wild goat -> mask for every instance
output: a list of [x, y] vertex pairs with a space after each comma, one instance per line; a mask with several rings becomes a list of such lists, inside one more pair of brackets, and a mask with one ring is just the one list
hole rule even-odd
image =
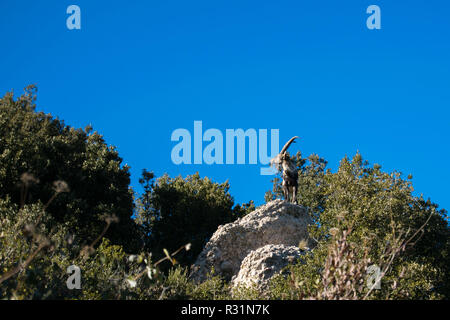
[[297, 200], [298, 178], [298, 172], [296, 166], [291, 159], [289, 154], [287, 151], [288, 147], [294, 142], [294, 140], [300, 138], [296, 136], [288, 141], [277, 156], [271, 160], [271, 165], [275, 167], [278, 171], [282, 172], [282, 187], [284, 196], [286, 201], [291, 202], [297, 204]]

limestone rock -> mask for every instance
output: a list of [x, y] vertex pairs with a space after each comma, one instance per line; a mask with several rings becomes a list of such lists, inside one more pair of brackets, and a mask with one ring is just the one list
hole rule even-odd
[[236, 277], [233, 278], [232, 283], [233, 287], [241, 286], [246, 287], [251, 287], [254, 285], [258, 290], [262, 291], [267, 288], [270, 279], [275, 275], [279, 273], [290, 263], [294, 263], [299, 261], [304, 252], [300, 248], [295, 246], [275, 245], [270, 244], [250, 252], [244, 259], [241, 264], [239, 272]]
[[279, 200], [274, 200], [258, 208], [246, 216], [228, 224], [221, 225], [213, 235], [197, 259], [191, 270], [191, 278], [199, 282], [206, 280], [206, 277], [213, 268], [216, 274], [223, 276], [226, 280], [231, 280], [233, 276], [237, 275], [241, 267], [241, 263], [251, 252], [267, 245], [271, 245], [298, 246], [300, 241], [304, 240], [309, 241], [309, 237], [307, 231], [307, 226], [312, 223], [311, 219], [306, 208], [298, 205]]

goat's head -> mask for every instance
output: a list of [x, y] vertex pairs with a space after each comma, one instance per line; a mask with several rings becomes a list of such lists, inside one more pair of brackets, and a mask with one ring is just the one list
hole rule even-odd
[[279, 158], [281, 162], [288, 161], [290, 160], [290, 156], [289, 152], [285, 151], [287, 152], [283, 152], [285, 153], [279, 155]]
[[289, 161], [290, 160], [290, 156], [287, 150], [289, 147], [294, 141], [294, 140], [299, 138], [300, 137], [296, 136], [292, 138], [284, 145], [284, 146], [278, 155], [271, 160], [271, 165], [279, 169], [277, 170], [281, 170], [280, 169], [281, 164], [285, 161]]

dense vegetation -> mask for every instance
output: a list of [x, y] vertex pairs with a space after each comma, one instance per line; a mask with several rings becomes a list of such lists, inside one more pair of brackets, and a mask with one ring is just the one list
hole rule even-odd
[[219, 225], [228, 223], [244, 215], [254, 207], [252, 203], [234, 206], [234, 202], [229, 192], [229, 183], [216, 184], [206, 177], [202, 179], [198, 174], [186, 177], [171, 178], [167, 175], [161, 176], [155, 183], [153, 173], [144, 170], [141, 179], [145, 192], [138, 200], [137, 215], [137, 221], [144, 233], [145, 248], [153, 252], [156, 257], [160, 258], [164, 248], [172, 251], [186, 243], [191, 243], [191, 250], [181, 255], [177, 258], [181, 264], [186, 265], [192, 264], [209, 238], [216, 230]]
[[[29, 203], [46, 202], [51, 198], [53, 190], [53, 182], [59, 180], [65, 181], [70, 188], [70, 192], [60, 194], [46, 209], [51, 215], [55, 224], [64, 224], [67, 231], [74, 233], [82, 241], [90, 242], [103, 230], [104, 216], [114, 214], [120, 220], [106, 236], [115, 244], [123, 245], [126, 250], [136, 250], [140, 244], [132, 239], [138, 239], [135, 224], [131, 218], [133, 207], [133, 194], [129, 187], [130, 179], [128, 166], [121, 167], [121, 159], [114, 147], [107, 146], [101, 136], [88, 127], [84, 130], [67, 126], [61, 121], [41, 112], [35, 112], [36, 87], [30, 86], [20, 98], [15, 101], [11, 92], [7, 94], [0, 100], [0, 199], [10, 198], [12, 202], [18, 204], [22, 201]], [[26, 193], [21, 192], [20, 178], [25, 172], [37, 178], [40, 183], [25, 182], [29, 185]]]
[[[300, 188], [299, 202], [309, 206], [316, 224], [310, 227], [310, 233], [317, 242], [313, 252], [306, 257], [304, 264], [299, 264], [291, 268], [289, 280], [282, 277], [275, 279], [271, 298], [312, 298], [327, 299], [348, 298], [397, 299], [419, 299], [448, 298], [450, 293], [449, 267], [450, 263], [450, 232], [445, 210], [437, 210], [437, 205], [420, 197], [413, 196], [411, 177], [405, 180], [398, 172], [384, 173], [379, 165], [370, 166], [358, 153], [351, 159], [345, 157], [341, 162], [337, 172], [325, 171], [325, 161], [314, 155], [303, 160], [299, 152], [296, 157], [300, 175]], [[369, 294], [366, 286], [367, 271], [372, 266], [379, 269], [383, 284], [379, 290], [372, 290]], [[268, 199], [279, 192], [279, 186], [275, 180], [274, 192], [267, 193]]]
[[[192, 283], [188, 278], [189, 267], [218, 225], [232, 221], [254, 210], [253, 202], [237, 206], [229, 193], [229, 183], [219, 184], [198, 175], [172, 178], [166, 175], [157, 178], [145, 169], [142, 175], [143, 194], [134, 196], [130, 185], [129, 168], [123, 165], [116, 149], [107, 145], [101, 135], [89, 128], [82, 130], [65, 125], [63, 121], [35, 111], [36, 88], [30, 86], [23, 95], [15, 100], [11, 92], [0, 99], [0, 297], [10, 299], [224, 299], [232, 297], [227, 283], [216, 276], [201, 284]], [[359, 154], [342, 160], [337, 173], [326, 169], [327, 162], [315, 155], [305, 158], [299, 153], [294, 157], [299, 171], [299, 203], [308, 207], [316, 223], [309, 230], [315, 241], [315, 248], [304, 259], [304, 263], [290, 266], [285, 273], [273, 279], [269, 292], [259, 293], [250, 288], [234, 293], [236, 298], [317, 299], [449, 299], [450, 238], [446, 212], [422, 197], [413, 196], [411, 178], [405, 179], [397, 172], [385, 173], [379, 165], [369, 165]], [[82, 271], [82, 289], [68, 289], [66, 282], [69, 276], [66, 268], [76, 264]], [[366, 284], [367, 272], [374, 266], [380, 269], [383, 284], [380, 290], [370, 290]], [[281, 196], [279, 180], [275, 178], [273, 190], [266, 193], [266, 202]]]

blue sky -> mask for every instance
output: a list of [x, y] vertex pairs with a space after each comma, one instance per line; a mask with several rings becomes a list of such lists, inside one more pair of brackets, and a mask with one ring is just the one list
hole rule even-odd
[[[295, 134], [302, 138], [290, 151], [300, 150], [305, 154], [316, 153], [327, 160], [334, 171], [345, 155], [353, 156], [358, 149], [370, 163], [380, 163], [386, 171], [396, 170], [412, 175], [416, 192], [449, 209], [448, 184], [450, 180], [449, 158], [450, 90], [450, 3], [446, 1], [362, 1], [233, 1], [60, 1], [29, 1], [17, 0], [0, 2], [0, 95], [13, 89], [18, 96], [27, 84], [38, 84], [38, 109], [59, 117], [71, 126], [82, 127], [90, 124], [105, 137], [107, 143], [116, 145], [125, 163], [131, 166], [132, 186], [138, 190], [138, 180], [142, 169], [146, 168], [160, 175], [166, 172], [173, 176], [191, 174], [197, 171], [219, 182], [230, 180], [232, 194], [239, 203], [253, 199], [258, 205], [263, 202], [265, 191], [271, 188], [271, 177], [259, 175], [260, 165], [174, 165], [171, 160], [171, 151], [176, 143], [170, 141], [171, 132], [180, 127], [193, 131], [194, 120], [202, 120], [204, 130], [215, 127], [225, 133], [225, 129], [280, 129], [280, 145]], [[366, 8], [374, 3], [381, 8], [382, 30], [368, 30]], [[81, 7], [81, 30], [68, 30], [66, 9], [71, 3]]]

